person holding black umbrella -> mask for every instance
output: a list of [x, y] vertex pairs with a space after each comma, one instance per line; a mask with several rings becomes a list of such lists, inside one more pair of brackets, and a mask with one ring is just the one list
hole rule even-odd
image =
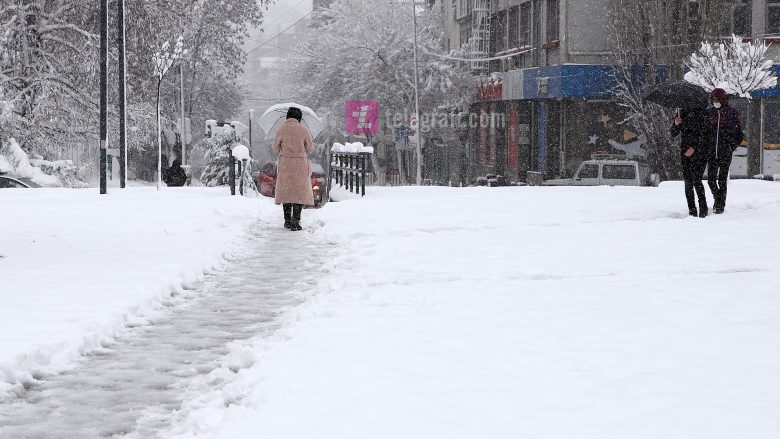
[[[711, 131], [709, 117], [707, 110], [702, 108], [684, 108], [679, 110], [670, 129], [672, 137], [681, 136], [680, 150], [686, 198], [690, 216], [706, 217], [709, 211], [704, 186], [702, 182], [704, 172], [709, 154]], [[699, 203], [697, 211], [696, 201], [694, 197], [694, 189]]]
[[729, 106], [729, 96], [725, 90], [716, 87], [711, 94], [712, 108], [710, 108], [711, 144], [707, 165], [708, 173], [708, 181], [714, 200], [713, 210], [715, 214], [722, 214], [725, 210], [729, 170], [734, 152], [744, 138], [740, 122], [739, 113], [733, 107]]

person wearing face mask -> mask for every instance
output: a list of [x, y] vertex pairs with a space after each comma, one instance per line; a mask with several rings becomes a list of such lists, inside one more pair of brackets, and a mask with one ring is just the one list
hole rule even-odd
[[710, 111], [710, 121], [712, 129], [711, 140], [712, 147], [710, 151], [707, 163], [708, 181], [714, 200], [713, 210], [715, 214], [722, 214], [725, 209], [730, 164], [734, 152], [744, 138], [738, 112], [729, 105], [729, 97], [725, 90], [716, 87], [711, 94], [712, 107]]

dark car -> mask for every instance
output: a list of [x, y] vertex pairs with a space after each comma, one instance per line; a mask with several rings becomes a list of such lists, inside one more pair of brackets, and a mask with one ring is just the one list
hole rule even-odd
[[[269, 162], [262, 166], [257, 176], [257, 183], [258, 189], [262, 195], [269, 197], [274, 197], [277, 174], [277, 166], [276, 162]], [[312, 171], [311, 177], [311, 181], [314, 197], [315, 207], [321, 207], [324, 198], [323, 194], [326, 188], [326, 178], [324, 170], [320, 165], [312, 163], [311, 167]]]
[[28, 179], [19, 177], [13, 177], [9, 175], [0, 175], [0, 189], [9, 188], [40, 188], [41, 186], [35, 183]]

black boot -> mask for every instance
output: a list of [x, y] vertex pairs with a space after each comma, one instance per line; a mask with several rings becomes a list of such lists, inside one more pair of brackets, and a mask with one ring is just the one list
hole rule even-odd
[[292, 217], [293, 205], [289, 203], [285, 203], [284, 205], [283, 203], [284, 219], [284, 227], [287, 229], [291, 229], [292, 225]]
[[704, 218], [708, 215], [709, 211], [707, 205], [705, 204], [700, 204], [699, 212], [699, 216], [700, 218]]
[[292, 213], [291, 226], [290, 230], [295, 231], [299, 231], [303, 229], [300, 224], [302, 205], [300, 204], [292, 204]]

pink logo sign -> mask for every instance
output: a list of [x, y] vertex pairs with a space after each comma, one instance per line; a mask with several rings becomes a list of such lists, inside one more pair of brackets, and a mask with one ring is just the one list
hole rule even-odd
[[346, 131], [350, 134], [377, 134], [379, 127], [378, 119], [379, 115], [378, 101], [374, 100], [368, 101], [346, 101]]

